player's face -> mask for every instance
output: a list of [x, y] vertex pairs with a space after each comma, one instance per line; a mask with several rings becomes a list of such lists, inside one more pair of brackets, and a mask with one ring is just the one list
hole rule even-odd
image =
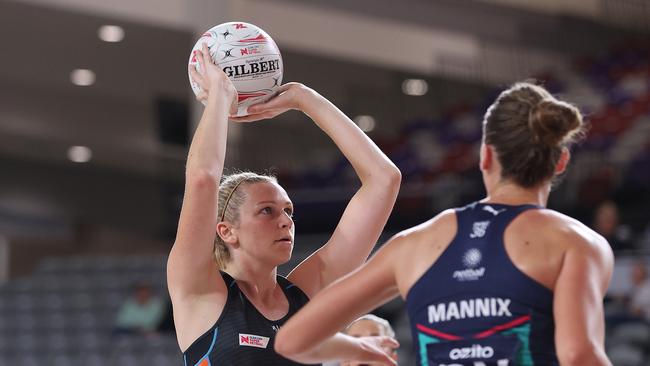
[[275, 183], [269, 182], [262, 182], [245, 186], [246, 199], [240, 208], [239, 216], [239, 223], [236, 228], [240, 246], [243, 250], [252, 256], [273, 265], [281, 265], [290, 259], [293, 247], [295, 230], [292, 217], [293, 213], [293, 205], [286, 192], [282, 187]]
[[[360, 320], [353, 324], [346, 330], [346, 334], [355, 337], [383, 336], [386, 335], [384, 327], [378, 323], [374, 321], [370, 320]], [[365, 366], [369, 364], [347, 361], [342, 363], [342, 366]], [[390, 349], [386, 349], [385, 352], [392, 352]], [[396, 358], [396, 355], [393, 356]]]
[[355, 337], [380, 336], [384, 336], [385, 334], [384, 329], [381, 325], [374, 321], [370, 320], [360, 320], [352, 325], [347, 329], [346, 334]]

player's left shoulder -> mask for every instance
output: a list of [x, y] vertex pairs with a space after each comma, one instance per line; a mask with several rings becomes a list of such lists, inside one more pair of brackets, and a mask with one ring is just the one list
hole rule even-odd
[[595, 256], [605, 261], [613, 261], [613, 254], [610, 246], [605, 238], [575, 218], [551, 209], [544, 208], [527, 212], [526, 218], [538, 232], [548, 237], [549, 240], [556, 243], [563, 244], [566, 250], [576, 250], [582, 252], [586, 255]]
[[559, 239], [567, 243], [570, 249], [580, 252], [583, 255], [597, 262], [602, 266], [609, 268], [613, 267], [614, 256], [610, 245], [604, 237], [583, 223], [576, 219], [567, 215], [551, 210], [544, 210], [549, 212], [550, 219], [558, 221], [557, 223]]

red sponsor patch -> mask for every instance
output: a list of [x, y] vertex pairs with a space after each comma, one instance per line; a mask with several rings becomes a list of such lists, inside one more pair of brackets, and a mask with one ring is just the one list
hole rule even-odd
[[267, 348], [268, 343], [270, 338], [256, 335], [244, 334], [239, 334], [239, 346], [247, 346], [259, 348]]

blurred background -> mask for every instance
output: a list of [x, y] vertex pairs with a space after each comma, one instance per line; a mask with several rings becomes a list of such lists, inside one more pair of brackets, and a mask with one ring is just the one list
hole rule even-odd
[[[581, 107], [591, 127], [587, 138], [574, 150], [571, 167], [552, 195], [548, 206], [578, 218], [607, 238], [616, 253], [616, 269], [606, 303], [608, 329], [607, 350], [615, 365], [650, 365], [650, 216], [650, 1], [646, 0], [356, 0], [141, 0], [0, 0], [0, 365], [179, 365], [183, 361], [173, 335], [165, 282], [165, 260], [174, 238], [183, 190], [183, 170], [189, 141], [202, 109], [189, 88], [186, 66], [190, 51], [199, 34], [217, 24], [238, 19], [264, 28], [280, 46], [284, 62], [284, 81], [300, 81], [316, 89], [347, 113], [400, 168], [404, 179], [397, 203], [380, 243], [398, 231], [426, 220], [444, 209], [481, 198], [484, 194], [477, 163], [483, 112], [501, 90], [517, 80], [537, 79], [555, 94]], [[293, 111], [268, 122], [230, 126], [226, 169], [276, 173], [296, 205], [297, 244], [292, 262], [282, 267], [282, 274], [326, 241], [358, 183], [352, 169], [328, 138], [305, 116]], [[409, 328], [398, 299], [376, 311], [391, 321], [401, 342], [401, 364], [412, 364]], [[147, 309], [147, 320], [132, 332], [133, 307]]]

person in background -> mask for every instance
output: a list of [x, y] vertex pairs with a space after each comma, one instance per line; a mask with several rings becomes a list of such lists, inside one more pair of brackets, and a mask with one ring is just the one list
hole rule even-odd
[[[391, 325], [387, 320], [372, 314], [368, 314], [359, 318], [350, 324], [342, 333], [355, 337], [369, 337], [384, 336], [392, 338], [395, 338], [395, 333]], [[351, 361], [346, 361], [341, 363], [341, 366], [362, 366], [367, 364]], [[386, 347], [385, 352], [391, 354], [393, 359], [397, 361], [398, 357], [396, 349]]]
[[633, 266], [631, 274], [633, 287], [630, 294], [628, 305], [628, 310], [632, 315], [643, 319], [650, 322], [650, 277], [648, 277], [648, 271], [646, 262], [642, 261], [638, 261]]
[[627, 225], [621, 224], [620, 221], [619, 210], [617, 205], [614, 201], [608, 200], [600, 204], [595, 211], [592, 228], [609, 242], [614, 251], [635, 249], [633, 244], [631, 228]]
[[115, 324], [115, 334], [132, 334], [151, 335], [155, 334], [163, 318], [165, 309], [165, 302], [159, 297], [154, 295], [152, 287], [149, 283], [138, 283], [134, 288], [131, 295], [121, 306], [118, 313]]
[[[372, 314], [367, 314], [357, 319], [347, 326], [342, 333], [356, 338], [367, 337], [378, 337], [382, 336], [386, 337], [395, 338], [395, 333], [389, 322], [385, 319], [379, 317]], [[323, 366], [364, 366], [369, 364], [353, 361], [344, 361], [342, 362], [327, 362], [323, 363]], [[386, 347], [383, 351], [392, 356], [393, 361], [397, 361], [398, 356], [394, 348]]]

